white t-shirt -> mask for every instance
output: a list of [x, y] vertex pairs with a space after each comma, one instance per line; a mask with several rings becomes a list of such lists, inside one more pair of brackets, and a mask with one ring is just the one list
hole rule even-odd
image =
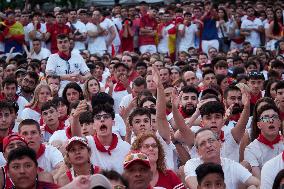
[[42, 47], [39, 53], [37, 55], [34, 51], [31, 55], [31, 58], [33, 59], [37, 59], [40, 60], [48, 58], [51, 54], [50, 50], [47, 49]]
[[133, 95], [131, 94], [127, 94], [129, 95], [124, 96], [121, 101], [119, 105], [119, 107], [128, 107], [131, 102], [133, 98]]
[[57, 141], [61, 141], [63, 143], [67, 141], [68, 139], [66, 133], [66, 131], [64, 130], [57, 130], [59, 131], [55, 131], [50, 137], [48, 143], [51, 144], [53, 143], [51, 142]]
[[24, 108], [24, 109], [20, 115], [20, 119], [23, 120], [28, 119], [32, 119], [38, 122], [39, 124], [40, 122], [41, 114], [38, 112], [30, 108]]
[[[221, 158], [221, 165], [224, 173], [226, 188], [231, 189], [238, 189], [238, 185], [241, 183], [245, 183], [252, 175], [249, 171], [240, 164], [232, 160], [225, 158]], [[195, 158], [187, 161], [184, 168], [185, 178], [186, 179], [189, 177], [196, 177], [196, 173], [195, 171], [198, 166], [204, 162], [199, 158]]]
[[[73, 22], [71, 27], [71, 23], [69, 22], [65, 25], [68, 25], [71, 29], [72, 26], [77, 30], [82, 34], [86, 34], [87, 30], [86, 25], [82, 22], [78, 20], [74, 23]], [[83, 41], [74, 41], [74, 48], [80, 50], [82, 50], [86, 49], [85, 44], [85, 42]]]
[[244, 154], [244, 160], [248, 162], [251, 166], [255, 167], [259, 167], [261, 169], [265, 163], [276, 156], [284, 150], [284, 145], [282, 141], [281, 141], [278, 143], [273, 145], [274, 149], [272, 149], [268, 146], [260, 142], [256, 139], [248, 145], [245, 149]]
[[119, 137], [124, 137], [126, 134], [126, 126], [122, 118], [119, 114], [115, 114], [114, 122], [115, 121], [113, 128], [112, 126], [112, 133], [116, 134]]
[[[51, 73], [56, 75], [61, 76], [68, 74], [75, 73], [85, 75], [90, 71], [81, 55], [76, 53], [71, 53], [71, 58], [67, 61], [64, 60], [59, 57], [58, 53], [57, 53], [50, 55], [50, 56], [47, 61], [46, 69], [46, 73]], [[66, 80], [62, 80], [60, 83], [60, 90], [64, 89], [64, 87], [70, 82]]]
[[0, 167], [2, 167], [6, 165], [6, 161], [4, 157], [2, 152], [0, 152]]
[[[36, 32], [36, 37], [37, 39], [41, 39], [43, 34], [45, 34], [47, 31], [46, 24], [44, 23], [40, 23], [40, 27], [39, 31], [38, 28]], [[31, 31], [35, 30], [34, 24], [33, 23], [29, 23], [26, 27], [26, 31], [28, 35]], [[31, 49], [32, 47], [32, 38], [31, 40], [29, 36], [28, 38], [28, 40], [30, 47]], [[44, 41], [41, 41], [41, 46], [43, 47], [47, 46], [46, 45]]]
[[50, 145], [46, 145], [46, 148], [44, 154], [37, 159], [38, 163], [38, 166], [43, 169], [47, 172], [50, 172], [54, 170], [58, 164], [59, 163], [64, 161], [63, 157], [60, 151], [56, 148]]
[[[260, 19], [256, 18], [252, 21], [247, 19], [243, 20], [241, 25], [241, 29], [252, 29], [252, 28], [256, 29], [260, 26], [263, 26], [262, 21]], [[247, 41], [251, 43], [252, 47], [259, 47], [261, 42], [260, 40], [260, 36], [259, 32], [253, 31], [252, 32], [251, 30], [250, 35], [249, 35], [244, 38], [246, 38], [245, 41]]]
[[[88, 49], [90, 53], [90, 54], [94, 54], [99, 53], [97, 54], [102, 55], [107, 49], [106, 45], [105, 36], [103, 35], [101, 35], [94, 38], [95, 37], [89, 37], [88, 40]], [[87, 31], [96, 32], [98, 31], [97, 26], [94, 24], [89, 22], [86, 26]], [[100, 22], [100, 26], [104, 29], [107, 29], [103, 27], [101, 23]]]
[[[101, 152], [97, 149], [93, 136], [87, 136], [89, 146], [91, 149], [91, 162], [92, 164], [100, 166], [100, 168], [107, 170], [111, 170], [112, 169], [120, 173], [120, 174], [123, 173], [123, 164], [125, 157], [128, 153], [130, 149], [130, 144], [120, 139], [118, 139], [118, 142], [116, 148], [111, 151], [111, 155], [110, 155], [106, 152]], [[107, 147], [105, 146], [105, 148], [109, 148]]]
[[[113, 91], [112, 96], [112, 97], [114, 100], [114, 109], [115, 113], [119, 113], [119, 108], [120, 110], [119, 106], [121, 102], [123, 97], [129, 94], [127, 91], [128, 90], [125, 90], [121, 91]], [[115, 83], [114, 87], [114, 89], [116, 85]]]
[[191, 24], [190, 26], [186, 26], [184, 24], [180, 24], [178, 27], [178, 29], [179, 31], [184, 29], [185, 26], [185, 31], [183, 38], [180, 38], [179, 46], [178, 48], [180, 52], [183, 51], [187, 52], [189, 47], [195, 47], [195, 34], [198, 30], [197, 25], [195, 24]]
[[161, 53], [169, 53], [169, 35], [168, 31], [174, 27], [176, 26], [174, 24], [170, 24], [167, 26], [165, 26], [161, 32], [162, 32], [162, 40], [161, 38], [157, 47], [158, 52]]
[[265, 163], [261, 171], [261, 184], [260, 189], [271, 189], [273, 185], [274, 181], [275, 178], [279, 171], [281, 171], [284, 167], [283, 152], [278, 155]]

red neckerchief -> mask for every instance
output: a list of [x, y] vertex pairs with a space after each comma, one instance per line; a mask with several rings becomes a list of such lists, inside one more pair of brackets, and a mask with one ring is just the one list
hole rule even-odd
[[147, 187], [147, 189], [154, 189], [152, 188], [154, 187], [151, 186]]
[[279, 135], [272, 141], [267, 140], [262, 134], [259, 134], [258, 138], [257, 139], [258, 141], [266, 145], [272, 149], [274, 149], [274, 146], [272, 145], [279, 143], [280, 139], [281, 141], [281, 136]]
[[44, 144], [40, 144], [39, 150], [38, 151], [36, 155], [36, 157], [37, 159], [41, 157], [45, 152], [46, 146]]
[[171, 114], [171, 110], [167, 108], [166, 109], [166, 115], [167, 115]]
[[254, 21], [256, 17], [255, 16], [249, 17], [248, 15], [247, 20]]
[[72, 138], [71, 127], [70, 126], [66, 128], [65, 132], [68, 139]]
[[5, 178], [5, 188], [13, 188], [13, 186], [14, 186], [12, 181], [10, 177], [9, 178], [8, 169], [8, 165], [5, 165], [4, 167], [4, 171], [5, 175], [3, 175]]
[[183, 118], [188, 118], [189, 117], [182, 109], [182, 107], [179, 107], [179, 112], [182, 114]]
[[34, 107], [30, 106], [32, 105], [28, 105], [26, 106], [25, 107], [25, 108], [29, 108], [39, 113], [40, 115], [41, 113], [41, 111], [39, 107], [38, 106]]
[[97, 135], [94, 135], [94, 141], [97, 148], [100, 152], [107, 152], [110, 156], [111, 154], [111, 150], [115, 149], [117, 145], [118, 141], [118, 139], [117, 135], [113, 134], [112, 135], [112, 141], [110, 147], [107, 149], [103, 146], [97, 137]]
[[282, 153], [282, 159], [284, 162], [284, 150]]
[[[1, 93], [0, 96], [0, 100], [7, 100], [7, 99], [4, 93]], [[13, 101], [17, 101], [19, 97], [16, 93], [13, 100]]]
[[68, 61], [71, 57], [71, 53], [70, 52], [67, 54], [66, 54], [62, 52], [58, 51], [58, 54], [60, 58], [66, 61]]
[[126, 90], [125, 86], [119, 81], [115, 84], [117, 85], [114, 87], [114, 91], [117, 92]]
[[59, 125], [56, 130], [51, 130], [45, 123], [44, 128], [44, 130], [49, 133], [52, 134], [56, 131], [58, 130], [62, 130], [66, 127], [65, 126], [64, 122], [60, 121], [59, 120]]
[[239, 114], [231, 115], [230, 117], [230, 121], [234, 121], [237, 122], [238, 121], [240, 117], [240, 112]]
[[60, 121], [64, 122], [68, 119], [68, 115], [63, 116], [65, 117], [59, 118]]
[[284, 54], [284, 50], [280, 50], [279, 53], [280, 54]]
[[219, 139], [222, 141], [220, 142], [225, 142], [225, 140], [224, 131], [222, 129], [220, 134], [219, 137]]
[[130, 82], [131, 81], [132, 81], [138, 77], [139, 77], [139, 75], [136, 71], [132, 71], [128, 78]]
[[105, 19], [105, 17], [102, 17], [101, 21], [102, 23]]
[[284, 112], [280, 111], [279, 115], [281, 120], [283, 121], [284, 119]]
[[252, 104], [256, 104], [257, 100], [261, 98], [262, 98], [262, 94], [260, 91], [257, 95], [251, 94], [250, 104], [251, 103]]
[[37, 26], [33, 26], [35, 27], [37, 31], [40, 31], [41, 27], [41, 25], [39, 21], [36, 25]]

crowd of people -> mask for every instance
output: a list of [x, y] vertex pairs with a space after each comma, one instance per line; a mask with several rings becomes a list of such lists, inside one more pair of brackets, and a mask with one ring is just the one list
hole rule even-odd
[[51, 12], [15, 9], [2, 10], [0, 17], [0, 188], [9, 189], [51, 189], [55, 188], [72, 189], [82, 188], [109, 189], [207, 189], [211, 188], [226, 189], [278, 189], [284, 187], [284, 145], [283, 132], [284, 108], [284, 2], [259, 0], [255, 1], [240, 0], [216, 4], [206, 1], [188, 1], [168, 5], [156, 4], [149, 4], [143, 1], [137, 5], [124, 5], [116, 4], [112, 8], [92, 6], [76, 10], [57, 7]]

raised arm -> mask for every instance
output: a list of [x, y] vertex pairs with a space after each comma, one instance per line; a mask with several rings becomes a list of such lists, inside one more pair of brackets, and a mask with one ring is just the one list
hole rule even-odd
[[156, 118], [157, 126], [159, 133], [164, 140], [168, 143], [169, 143], [171, 139], [170, 135], [170, 131], [169, 124], [166, 117], [166, 101], [163, 84], [162, 84], [158, 69], [156, 68], [158, 67], [153, 66], [153, 81], [156, 83], [157, 87], [157, 98], [156, 109], [157, 107]]
[[244, 108], [238, 121], [235, 127], [231, 130], [232, 134], [232, 135], [237, 143], [239, 144], [245, 132], [247, 122], [249, 118], [250, 114], [250, 95], [248, 91], [243, 88], [241, 88], [242, 96], [242, 102], [244, 106]]
[[72, 114], [73, 118], [71, 122], [71, 132], [72, 136], [80, 136], [80, 137], [82, 136], [81, 127], [79, 120], [79, 118], [80, 114], [87, 111], [88, 107], [87, 102], [85, 100], [81, 100], [83, 101], [80, 101], [73, 115]]

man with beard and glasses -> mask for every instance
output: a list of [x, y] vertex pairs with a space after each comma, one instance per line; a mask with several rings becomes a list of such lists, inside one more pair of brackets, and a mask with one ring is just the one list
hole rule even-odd
[[196, 109], [198, 102], [198, 98], [199, 94], [197, 89], [195, 87], [191, 86], [183, 86], [180, 93], [180, 104], [179, 111], [183, 117], [185, 119], [191, 117], [196, 110]]
[[33, 93], [37, 85], [39, 78], [38, 74], [34, 72], [27, 72], [27, 73], [23, 79], [21, 85], [21, 90], [19, 94], [19, 96], [21, 96], [25, 98], [29, 103], [33, 97]]

